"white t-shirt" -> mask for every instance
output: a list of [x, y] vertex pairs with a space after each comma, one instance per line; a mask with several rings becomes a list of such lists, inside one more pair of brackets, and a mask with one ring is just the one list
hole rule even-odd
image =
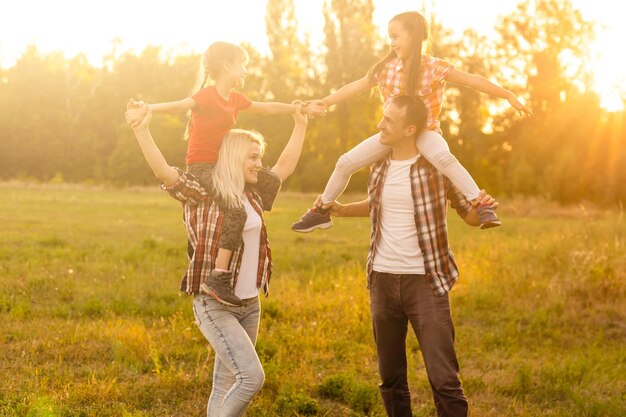
[[243, 231], [243, 242], [244, 246], [240, 268], [235, 289], [235, 295], [242, 299], [246, 299], [258, 296], [259, 292], [257, 286], [257, 277], [259, 258], [260, 241], [262, 222], [260, 215], [254, 209], [245, 196], [243, 201], [247, 216]]
[[424, 259], [418, 241], [414, 213], [414, 206], [411, 189], [410, 168], [417, 160], [417, 156], [408, 160], [391, 160], [383, 184], [380, 205], [380, 225], [375, 254], [373, 261], [373, 269], [378, 272], [397, 274], [425, 274]]

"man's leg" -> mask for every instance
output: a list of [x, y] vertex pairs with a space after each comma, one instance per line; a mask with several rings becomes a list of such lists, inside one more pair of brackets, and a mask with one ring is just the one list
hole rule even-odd
[[458, 375], [459, 368], [454, 346], [454, 328], [451, 317], [449, 299], [447, 294], [439, 297], [434, 295], [429, 283], [429, 278], [418, 274], [415, 279], [404, 279], [403, 294], [416, 294], [415, 302], [407, 307], [407, 314], [418, 339], [422, 352], [438, 415], [442, 417], [466, 417], [468, 412], [468, 403], [463, 391]]
[[407, 364], [406, 349], [407, 319], [401, 308], [399, 280], [397, 275], [373, 272], [370, 285], [370, 302], [374, 335], [377, 351], [379, 372], [382, 382], [379, 387], [388, 417], [411, 417], [411, 411], [410, 396], [407, 378]]

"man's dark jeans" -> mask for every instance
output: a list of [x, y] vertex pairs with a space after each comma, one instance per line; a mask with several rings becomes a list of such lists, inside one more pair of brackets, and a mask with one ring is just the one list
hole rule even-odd
[[443, 417], [456, 417], [467, 416], [468, 404], [458, 377], [459, 368], [454, 348], [454, 332], [448, 295], [434, 296], [427, 276], [410, 274], [403, 275], [380, 273], [373, 271], [370, 278], [370, 304], [381, 379], [380, 390], [388, 416], [393, 417], [411, 417], [410, 396], [407, 379], [406, 335], [409, 321], [419, 341], [438, 416]]

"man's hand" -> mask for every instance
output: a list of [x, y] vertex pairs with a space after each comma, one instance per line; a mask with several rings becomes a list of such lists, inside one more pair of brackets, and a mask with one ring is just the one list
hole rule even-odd
[[487, 206], [487, 205], [491, 206], [495, 211], [499, 205], [499, 204], [491, 195], [487, 194], [485, 190], [483, 189], [482, 191], [481, 189], [477, 198], [471, 202], [472, 206], [475, 208], [482, 206]]

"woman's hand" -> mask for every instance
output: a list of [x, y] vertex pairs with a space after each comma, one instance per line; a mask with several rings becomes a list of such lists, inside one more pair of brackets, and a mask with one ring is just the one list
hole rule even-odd
[[328, 108], [327, 104], [321, 99], [315, 100], [307, 100], [304, 105], [304, 111], [309, 117], [314, 118], [327, 116], [326, 115]]
[[147, 128], [150, 122], [152, 116], [152, 112], [148, 104], [142, 101], [138, 101], [131, 98], [127, 104], [127, 110], [125, 115], [127, 123], [134, 129], [140, 129]]
[[302, 126], [306, 127], [308, 124], [308, 118], [306, 113], [304, 113], [304, 103], [301, 101], [295, 101], [291, 103], [297, 105], [297, 106], [295, 111], [292, 116], [293, 116], [296, 126]]

